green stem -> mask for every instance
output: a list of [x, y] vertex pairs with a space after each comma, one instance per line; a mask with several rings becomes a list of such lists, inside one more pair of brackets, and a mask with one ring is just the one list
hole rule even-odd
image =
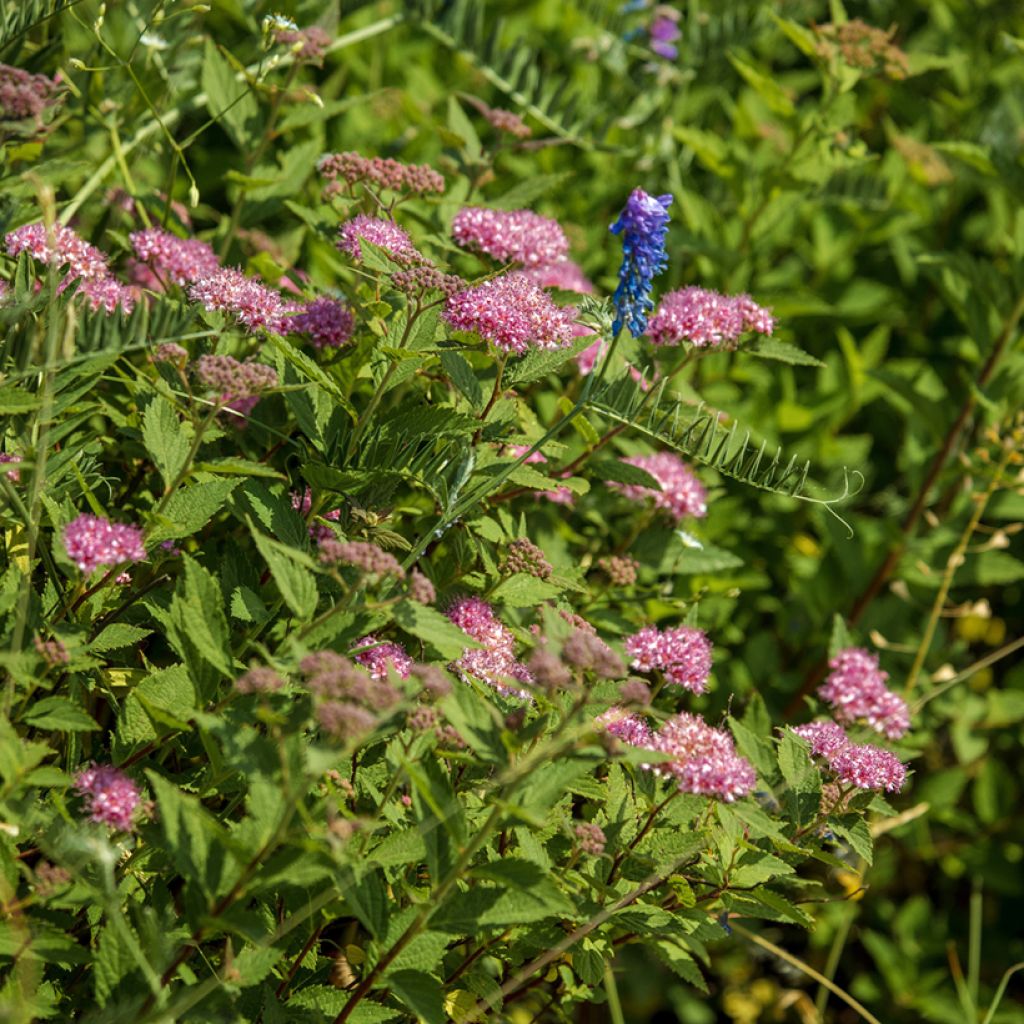
[[625, 1020], [614, 975], [613, 966], [609, 960], [604, 963], [604, 987], [608, 1002], [609, 1016], [612, 1024], [625, 1024]]

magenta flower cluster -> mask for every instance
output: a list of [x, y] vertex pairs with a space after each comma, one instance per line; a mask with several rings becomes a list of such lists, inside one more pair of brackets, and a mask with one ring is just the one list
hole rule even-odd
[[327, 296], [320, 296], [310, 302], [290, 318], [289, 329], [294, 332], [307, 334], [315, 348], [340, 348], [351, 340], [355, 322], [352, 312], [342, 303]]
[[56, 101], [58, 93], [58, 82], [40, 74], [33, 74], [20, 68], [0, 63], [0, 120], [5, 121], [23, 120], [29, 118], [39, 119], [40, 115]]
[[192, 238], [181, 238], [161, 228], [148, 228], [131, 234], [129, 238], [137, 258], [150, 266], [160, 280], [180, 286], [191, 284], [202, 278], [215, 273], [220, 269], [216, 254], [208, 243]]
[[567, 259], [569, 242], [558, 222], [529, 210], [521, 209], [507, 211], [477, 207], [465, 207], [456, 214], [452, 223], [452, 237], [462, 247], [488, 255], [503, 263], [517, 263], [527, 267], [545, 267]]
[[685, 342], [698, 348], [715, 347], [732, 348], [742, 335], [748, 331], [771, 336], [775, 326], [775, 320], [771, 313], [746, 295], [729, 297], [712, 290], [692, 286], [666, 293], [648, 324], [647, 332], [654, 344], [661, 346], [676, 346]]
[[393, 221], [360, 214], [340, 224], [337, 247], [357, 262], [362, 260], [362, 250], [359, 241], [364, 240], [384, 250], [397, 262], [404, 264], [429, 263], [428, 259], [418, 251], [407, 232]]
[[445, 307], [444, 318], [453, 329], [477, 333], [498, 348], [510, 353], [523, 354], [532, 346], [544, 349], [554, 349], [569, 346], [573, 337], [573, 313], [569, 310], [559, 308], [543, 290], [520, 273], [511, 273], [487, 281], [457, 293], [449, 298]]
[[254, 334], [262, 328], [275, 333], [287, 333], [287, 316], [296, 308], [285, 301], [279, 293], [235, 268], [219, 268], [214, 271], [193, 281], [188, 290], [189, 298], [211, 311], [220, 311], [228, 314]]
[[[355, 152], [349, 151], [323, 156], [318, 163], [318, 170], [329, 181], [336, 184], [340, 178], [351, 187], [359, 183], [369, 183], [379, 188], [398, 192], [404, 191], [416, 194], [441, 193], [445, 188], [445, 180], [441, 174], [428, 165], [405, 164], [390, 158], [367, 158]], [[328, 186], [327, 191], [329, 195], [337, 191], [341, 185]]]
[[829, 664], [832, 670], [825, 683], [817, 693], [832, 706], [835, 719], [844, 725], [863, 720], [876, 731], [891, 739], [898, 739], [910, 729], [909, 709], [904, 699], [884, 685], [889, 675], [880, 669], [878, 657], [861, 648], [847, 648], [839, 651]]
[[79, 773], [75, 779], [75, 788], [84, 798], [86, 812], [92, 821], [109, 826], [119, 831], [127, 832], [132, 830], [136, 811], [140, 803], [140, 792], [136, 783], [118, 769], [110, 765], [93, 765]]
[[850, 741], [842, 727], [834, 722], [815, 722], [793, 727], [794, 733], [810, 743], [812, 754], [823, 759], [839, 781], [863, 789], [897, 792], [903, 787], [906, 779], [906, 768], [892, 752], [871, 744], [855, 744]]
[[609, 483], [612, 488], [618, 490], [628, 498], [637, 501], [653, 499], [655, 507], [666, 512], [678, 522], [686, 517], [703, 518], [707, 513], [707, 491], [691, 468], [675, 452], [662, 452], [649, 455], [629, 456], [622, 461], [647, 471], [661, 486], [661, 490], [637, 484]]
[[483, 648], [469, 648], [450, 667], [465, 681], [468, 676], [478, 679], [505, 695], [528, 696], [527, 692], [507, 685], [508, 679], [527, 684], [532, 682], [529, 670], [515, 658], [515, 636], [495, 615], [492, 607], [481, 598], [472, 596], [456, 599], [447, 610], [447, 617], [471, 638], [481, 644]]
[[395, 642], [381, 642], [371, 633], [356, 641], [354, 648], [367, 648], [354, 655], [355, 660], [367, 669], [372, 679], [382, 681], [387, 680], [389, 670], [393, 670], [401, 679], [407, 679], [414, 663], [403, 647]]
[[683, 626], [661, 630], [648, 625], [625, 639], [625, 650], [632, 659], [631, 666], [640, 671], [649, 672], [657, 670], [663, 672], [666, 683], [682, 687], [696, 694], [705, 692], [710, 675], [712, 660], [712, 646], [704, 631], [693, 627]]
[[255, 397], [277, 386], [279, 381], [276, 370], [269, 366], [254, 362], [241, 362], [228, 355], [205, 354], [196, 361], [195, 370], [197, 378], [204, 387], [219, 393], [222, 402]]
[[143, 532], [140, 528], [125, 524], [114, 523], [105, 518], [83, 513], [66, 525], [63, 532], [63, 542], [68, 556], [81, 571], [89, 575], [98, 567], [113, 567], [123, 563], [140, 561], [146, 559], [146, 552], [143, 542]]

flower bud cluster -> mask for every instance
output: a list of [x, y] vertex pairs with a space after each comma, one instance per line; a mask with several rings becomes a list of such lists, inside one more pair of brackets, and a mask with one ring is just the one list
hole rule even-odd
[[249, 694], [258, 693], [263, 694], [275, 692], [283, 688], [284, 682], [276, 671], [266, 666], [253, 666], [235, 681], [235, 689], [242, 694]]
[[153, 362], [164, 362], [173, 364], [182, 369], [187, 362], [189, 357], [188, 351], [182, 346], [176, 343], [170, 342], [159, 344], [150, 357]]
[[[416, 194], [443, 193], [445, 189], [444, 177], [428, 165], [405, 164], [390, 158], [367, 158], [355, 152], [348, 151], [340, 153], [324, 155], [317, 164], [319, 172], [333, 184], [342, 179], [351, 187], [358, 183], [368, 183], [381, 189]], [[334, 189], [328, 186], [328, 193], [339, 191], [340, 185], [336, 183]]]
[[358, 541], [342, 541], [332, 536], [320, 540], [319, 551], [320, 562], [328, 565], [345, 564], [353, 566], [365, 575], [379, 578], [389, 575], [401, 580], [405, 578], [405, 572], [395, 557], [371, 543]]
[[636, 560], [628, 556], [615, 556], [601, 557], [596, 564], [606, 574], [613, 585], [621, 587], [628, 587], [636, 583], [639, 564]]
[[34, 639], [34, 646], [37, 652], [48, 667], [64, 667], [70, 663], [70, 655], [63, 642], [56, 638], [45, 640], [37, 635]]
[[223, 401], [235, 399], [256, 397], [278, 386], [279, 380], [276, 370], [264, 364], [249, 362], [242, 363], [230, 356], [208, 354], [200, 357], [194, 365], [197, 378], [204, 387], [221, 395]]
[[506, 553], [500, 567], [502, 573], [508, 575], [522, 573], [541, 579], [546, 579], [550, 577], [553, 571], [551, 565], [540, 548], [527, 538], [519, 538], [510, 542]]
[[602, 829], [594, 823], [581, 823], [575, 826], [574, 833], [577, 846], [582, 853], [594, 856], [601, 856], [604, 852], [606, 844], [606, 838]]
[[529, 138], [532, 134], [532, 130], [519, 115], [511, 111], [499, 108], [485, 107], [482, 111], [484, 118], [497, 130], [520, 139]]
[[331, 35], [320, 26], [314, 25], [301, 29], [296, 26], [287, 26], [281, 25], [271, 29], [275, 43], [289, 47], [298, 62], [321, 65], [331, 41]]
[[456, 275], [448, 274], [432, 266], [421, 265], [405, 270], [393, 272], [390, 279], [397, 290], [409, 295], [419, 297], [429, 291], [437, 291], [449, 297], [466, 288], [466, 282]]
[[351, 310], [342, 303], [327, 296], [320, 296], [309, 303], [298, 312], [289, 317], [286, 322], [288, 331], [308, 334], [313, 345], [316, 349], [329, 348], [340, 348], [351, 340], [355, 324], [355, 319]]
[[436, 599], [436, 590], [433, 584], [427, 576], [417, 569], [413, 569], [409, 577], [408, 590], [409, 596], [412, 600], [424, 605], [432, 605]]
[[20, 68], [0, 63], [0, 121], [15, 121], [30, 118], [38, 119], [45, 110], [56, 102], [59, 86], [57, 81], [41, 74], [32, 74]]
[[[387, 681], [386, 674], [381, 678], [367, 672], [357, 666], [349, 659], [333, 651], [325, 650], [307, 656], [298, 664], [307, 688], [319, 699], [316, 710], [317, 720], [323, 730], [337, 739], [347, 741], [366, 734], [374, 728], [381, 713], [388, 710], [400, 701], [401, 693]], [[364, 638], [361, 645], [373, 638]]]
[[620, 657], [594, 632], [582, 629], [576, 629], [563, 645], [562, 656], [567, 663], [579, 669], [593, 673], [598, 679], [621, 679], [627, 672]]
[[20, 471], [16, 467], [21, 463], [22, 459], [18, 456], [11, 453], [4, 452], [0, 452], [0, 466], [6, 466], [11, 467], [1, 471], [11, 480], [15, 482], [20, 482]]

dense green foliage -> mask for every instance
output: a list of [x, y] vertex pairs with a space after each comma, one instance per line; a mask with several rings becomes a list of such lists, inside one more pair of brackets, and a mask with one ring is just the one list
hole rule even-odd
[[[128, 270], [132, 232], [156, 224], [209, 241], [221, 260], [286, 291], [341, 296], [356, 314], [354, 342], [334, 353], [291, 335], [247, 331], [170, 285], [147, 294], [128, 316], [93, 311], [29, 255], [0, 257], [0, 449], [20, 458], [17, 478], [0, 472], [0, 712], [0, 1019], [303, 1021], [473, 1020], [758, 1021], [1010, 1022], [1021, 1019], [1021, 976], [999, 984], [1023, 955], [1024, 715], [1021, 397], [1024, 392], [1024, 19], [1015, 3], [924, 2], [680, 4], [675, 58], [653, 54], [645, 31], [654, 11], [607, 2], [128, 2], [33, 0], [0, 6], [0, 62], [62, 79], [60, 102], [37, 118], [0, 121], [0, 231], [56, 217]], [[404, 201], [397, 219], [439, 267], [476, 281], [502, 268], [453, 244], [450, 220], [463, 205], [532, 209], [559, 221], [595, 291], [580, 316], [607, 341], [622, 246], [608, 231], [633, 187], [674, 195], [666, 269], [654, 296], [691, 284], [752, 296], [777, 316], [775, 334], [730, 351], [660, 348], [624, 335], [590, 377], [577, 373], [574, 347], [508, 359], [393, 285], [399, 264], [366, 242], [358, 264], [334, 246], [339, 219], [375, 209], [370, 197], [324, 199], [319, 156], [342, 150], [430, 165], [445, 174], [445, 192]], [[368, 633], [404, 644], [415, 660], [444, 670], [468, 641], [441, 612], [467, 592], [492, 601], [526, 661], [540, 634], [560, 653], [572, 633], [560, 611], [584, 617], [626, 662], [622, 639], [646, 625], [699, 625], [715, 644], [713, 687], [702, 697], [661, 689], [651, 717], [689, 709], [727, 727], [759, 775], [756, 794], [729, 804], [686, 793], [642, 766], [658, 756], [607, 741], [593, 718], [617, 702], [621, 683], [581, 669], [565, 689], [536, 690], [532, 704], [450, 675], [451, 692], [424, 698], [415, 675], [400, 683], [401, 698], [358, 739], [331, 739], [298, 665], [314, 649], [351, 653]], [[913, 772], [900, 795], [859, 793], [843, 808], [821, 806], [822, 774], [786, 726], [826, 710], [814, 696], [830, 655], [851, 644], [876, 649], [913, 722], [894, 748]], [[272, 365], [279, 379], [239, 431], [177, 366], [150, 358], [166, 342]], [[610, 486], [652, 483], [620, 458], [656, 451], [684, 454], [710, 491], [707, 518], [675, 525]], [[112, 573], [80, 573], [61, 542], [64, 527], [82, 512], [144, 527], [149, 554], [119, 586]], [[150, 800], [130, 833], [87, 821], [73, 780], [91, 762], [120, 765]], [[437, 602], [414, 601], [409, 581], [323, 564], [309, 525], [378, 545], [433, 581]], [[272, 42], [262, 19], [275, 12], [330, 35], [321, 65]], [[231, 685], [255, 662], [288, 680], [281, 692], [247, 695]], [[544, 552], [551, 574], [509, 570], [511, 545], [528, 538]], [[527, 140], [495, 132], [480, 104], [517, 112], [533, 132]], [[597, 564], [614, 553], [637, 560], [638, 580], [619, 586]], [[603, 828], [604, 854], [581, 851], [575, 824]], [[842, 30], [851, 17], [877, 27], [856, 46]], [[571, 507], [541, 497], [559, 485], [573, 492]], [[71, 660], [55, 664], [48, 639], [63, 643]], [[288, 500], [310, 485], [312, 509]]]

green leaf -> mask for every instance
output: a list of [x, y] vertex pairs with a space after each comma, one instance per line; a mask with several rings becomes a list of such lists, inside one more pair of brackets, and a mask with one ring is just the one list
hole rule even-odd
[[748, 854], [744, 855], [729, 875], [730, 884], [742, 888], [755, 886], [782, 875], [790, 875], [794, 874], [794, 868], [779, 858], [769, 853]]
[[418, 1019], [426, 1024], [447, 1024], [448, 1018], [444, 1011], [444, 994], [440, 980], [422, 971], [410, 970], [402, 970], [388, 974], [387, 984], [402, 1002], [416, 1014]]
[[479, 380], [467, 360], [459, 353], [453, 350], [445, 350], [440, 353], [440, 359], [443, 369], [457, 389], [464, 395], [474, 409], [481, 409], [484, 403], [483, 389]]
[[864, 818], [859, 815], [849, 814], [837, 818], [829, 817], [829, 826], [835, 834], [848, 842], [853, 851], [870, 865], [873, 859], [873, 843], [869, 828]]
[[269, 567], [275, 583], [282, 597], [290, 609], [302, 620], [308, 620], [314, 613], [319, 598], [315, 576], [309, 569], [310, 559], [306, 554], [263, 535], [250, 522], [250, 530], [259, 551]]
[[682, 979], [704, 993], [708, 993], [708, 987], [698, 966], [692, 956], [674, 941], [665, 939], [655, 942], [653, 948], [664, 964]]
[[136, 646], [141, 640], [152, 634], [152, 630], [124, 623], [113, 623], [103, 629], [99, 634], [89, 645], [89, 651], [93, 653], [99, 653]]
[[206, 97], [206, 105], [212, 118], [223, 126], [239, 149], [249, 151], [255, 146], [259, 127], [259, 106], [247, 83], [239, 81], [230, 63], [221, 55], [212, 39], [206, 37], [201, 77], [201, 84]]
[[828, 649], [828, 660], [834, 659], [840, 650], [854, 646], [854, 640], [850, 633], [842, 616], [838, 613], [834, 614]]
[[179, 578], [170, 609], [170, 622], [175, 632], [176, 647], [187, 662], [193, 651], [224, 676], [233, 676], [233, 660], [229, 652], [227, 623], [224, 611], [223, 597], [216, 579], [188, 555], [182, 555], [184, 573]]
[[808, 745], [787, 728], [783, 734], [779, 744], [778, 761], [780, 770], [789, 788], [788, 801], [790, 814], [798, 826], [811, 822], [819, 812], [821, 792], [820, 774], [811, 761]]
[[65, 732], [92, 731], [100, 728], [93, 718], [80, 707], [64, 696], [50, 696], [34, 702], [21, 719], [24, 723], [38, 729], [48, 729]]
[[516, 573], [503, 581], [494, 591], [492, 596], [495, 601], [517, 608], [531, 608], [539, 606], [542, 602], [555, 598], [562, 592], [562, 588], [551, 582], [537, 578], [525, 573]]
[[762, 359], [777, 361], [793, 365], [824, 367], [825, 363], [796, 346], [773, 338], [763, 337], [750, 345], [744, 347], [743, 351]]
[[0, 415], [20, 415], [31, 411], [39, 407], [42, 399], [18, 386], [0, 387]]
[[471, 889], [451, 895], [431, 918], [431, 927], [438, 931], [460, 934], [473, 933], [486, 928], [502, 928], [533, 923], [553, 917], [572, 917], [575, 913], [573, 906], [552, 881], [548, 879], [532, 890], [510, 890], [492, 886], [478, 885]]
[[662, 489], [660, 482], [648, 472], [642, 468], [623, 461], [619, 459], [599, 459], [588, 462], [587, 467], [590, 474], [600, 480], [644, 487], [659, 493]]
[[504, 764], [508, 759], [508, 751], [501, 739], [504, 724], [502, 716], [492, 701], [469, 684], [457, 684], [441, 703], [446, 718], [475, 753], [483, 760], [491, 763]]
[[467, 156], [471, 161], [479, 158], [482, 151], [482, 145], [478, 135], [472, 123], [456, 98], [450, 95], [448, 99], [447, 120], [447, 129], [460, 139], [461, 139]]
[[400, 628], [431, 646], [445, 659], [456, 659], [467, 649], [482, 647], [481, 645], [433, 607], [409, 600], [403, 600], [394, 607], [394, 620]]
[[760, 71], [730, 53], [727, 58], [740, 75], [758, 94], [772, 112], [784, 117], [794, 117], [796, 110], [793, 101], [775, 77]]
[[213, 480], [194, 484], [178, 490], [171, 496], [156, 525], [147, 536], [147, 542], [151, 544], [188, 537], [202, 529], [223, 506], [231, 493], [240, 483], [236, 480]]
[[142, 436], [144, 444], [164, 480], [165, 485], [169, 490], [186, 462], [190, 446], [190, 437], [193, 432], [190, 424], [182, 424], [172, 404], [164, 397], [157, 395], [150, 402], [142, 416]]
[[355, 915], [371, 935], [383, 941], [387, 931], [391, 905], [386, 878], [380, 868], [374, 867], [363, 874], [356, 880], [352, 880], [343, 887], [345, 900]]
[[109, 920], [100, 933], [93, 961], [93, 979], [96, 1002], [101, 1007], [105, 1006], [110, 995], [124, 978], [136, 967], [136, 958], [135, 949], [138, 949], [138, 939], [132, 932], [126, 921]]

